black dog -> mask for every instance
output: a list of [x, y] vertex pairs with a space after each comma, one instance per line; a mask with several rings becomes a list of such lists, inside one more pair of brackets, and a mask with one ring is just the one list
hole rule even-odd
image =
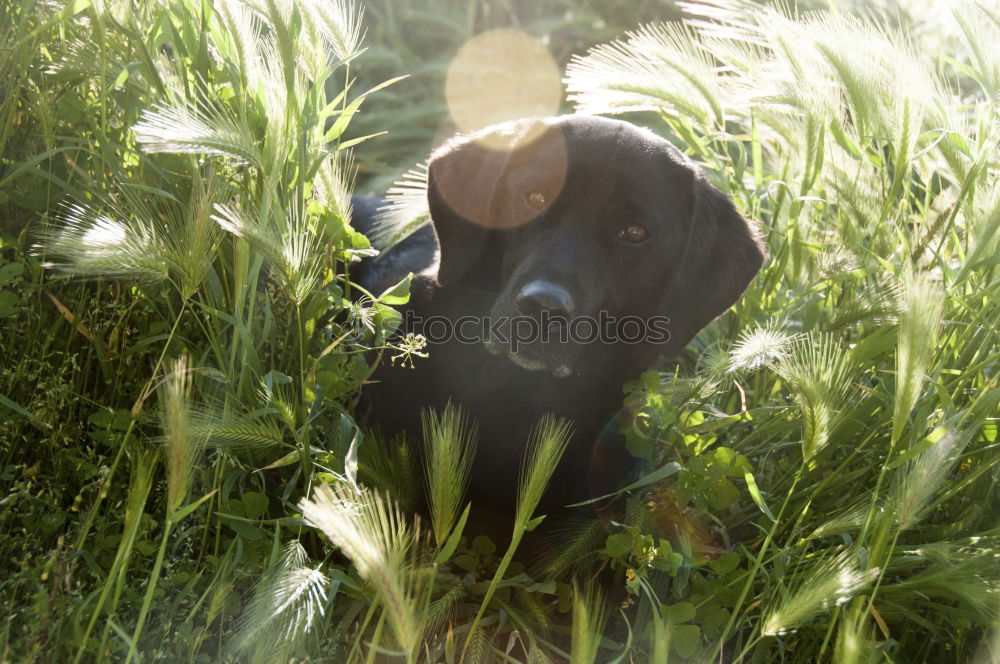
[[[735, 210], [730, 200], [707, 183], [696, 166], [665, 140], [625, 122], [597, 117], [568, 116], [506, 123], [452, 141], [433, 153], [429, 166], [428, 201], [433, 223], [368, 266], [360, 282], [376, 293], [412, 271], [416, 274], [406, 315], [410, 330], [427, 335], [429, 356], [412, 370], [387, 366], [379, 370], [364, 395], [375, 423], [386, 433], [405, 431], [419, 439], [421, 407], [443, 407], [451, 398], [479, 421], [479, 444], [471, 482], [473, 504], [512, 512], [519, 468], [529, 432], [544, 413], [571, 419], [575, 433], [542, 505], [543, 513], [613, 490], [625, 480], [632, 465], [616, 433], [614, 421], [622, 402], [622, 385], [660, 357], [677, 355], [699, 330], [731, 306], [759, 270], [765, 253], [756, 231]], [[362, 231], [369, 211], [360, 210]]]

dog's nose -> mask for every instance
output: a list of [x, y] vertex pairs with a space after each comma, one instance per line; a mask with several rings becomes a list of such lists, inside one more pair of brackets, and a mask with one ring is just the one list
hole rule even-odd
[[534, 280], [525, 285], [516, 297], [516, 304], [520, 314], [537, 318], [544, 310], [550, 317], [568, 319], [574, 315], [574, 302], [569, 292], [561, 286], [545, 280]]

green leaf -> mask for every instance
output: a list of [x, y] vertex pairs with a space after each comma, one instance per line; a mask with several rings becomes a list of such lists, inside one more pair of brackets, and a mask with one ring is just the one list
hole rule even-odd
[[66, 520], [65, 516], [60, 512], [50, 512], [43, 515], [38, 522], [40, 530], [47, 534], [51, 534], [59, 530]]
[[73, 16], [89, 8], [92, 4], [90, 0], [72, 0], [64, 6], [62, 13], [64, 17], [68, 17]]
[[546, 515], [541, 515], [528, 521], [525, 526], [525, 531], [528, 532], [532, 531], [539, 526], [546, 517]]
[[[274, 469], [290, 465], [299, 462], [301, 453], [299, 449], [295, 449], [268, 465], [253, 471], [258, 472]], [[318, 447], [312, 446], [310, 450], [312, 454], [321, 454], [328, 451]]]
[[414, 276], [411, 271], [406, 277], [396, 284], [383, 292], [377, 299], [377, 301], [387, 305], [402, 305], [408, 303], [410, 296], [410, 285]]
[[682, 466], [676, 462], [671, 462], [664, 465], [629, 485], [617, 491], [585, 501], [569, 505], [566, 507], [576, 507], [586, 505], [613, 497], [625, 492], [652, 484], [667, 477], [671, 476], [681, 470]]
[[130, 64], [122, 68], [122, 70], [112, 84], [111, 89], [117, 89], [125, 83], [129, 77], [129, 76], [134, 65]]
[[730, 617], [730, 612], [721, 606], [715, 605], [710, 608], [700, 607], [698, 622], [706, 637], [710, 640], [718, 639]]
[[481, 535], [477, 535], [472, 542], [472, 548], [481, 555], [490, 555], [495, 553], [497, 547], [493, 541], [488, 537]]
[[671, 627], [672, 637], [672, 646], [676, 653], [682, 657], [686, 658], [694, 656], [700, 646], [701, 636], [701, 629], [695, 625], [676, 625]]
[[950, 431], [952, 430], [953, 424], [950, 420], [936, 426], [924, 439], [914, 444], [890, 461], [886, 466], [886, 470], [892, 470], [919, 456], [934, 445]]
[[241, 500], [243, 506], [244, 514], [247, 518], [254, 519], [262, 517], [267, 510], [269, 502], [268, 497], [260, 493], [251, 491], [243, 494]]
[[636, 435], [628, 435], [626, 441], [626, 451], [635, 458], [647, 460], [651, 459], [653, 451], [653, 441], [649, 438]]
[[743, 418], [743, 414], [737, 414], [720, 418], [705, 421], [701, 421], [697, 423], [689, 423], [684, 430], [687, 433], [702, 434], [709, 433], [728, 425], [741, 421]]
[[683, 562], [683, 556], [679, 553], [672, 551], [668, 541], [663, 540], [656, 550], [656, 554], [650, 562], [650, 566], [655, 569], [675, 575], [680, 568]]
[[0, 395], [0, 405], [9, 409], [25, 417], [34, 423], [38, 424], [42, 424], [47, 427], [50, 425], [42, 423], [36, 416], [8, 398], [1, 394]]
[[454, 528], [446, 540], [444, 545], [435, 557], [435, 564], [442, 564], [448, 561], [456, 549], [458, 545], [471, 509], [471, 502], [466, 507]]
[[13, 263], [8, 263], [0, 267], [0, 285], [5, 285], [23, 274], [24, 270], [24, 266], [22, 263], [12, 262]]
[[384, 130], [378, 132], [359, 137], [342, 142], [337, 146], [337, 150], [341, 150], [353, 147], [366, 140], [379, 136], [387, 134], [389, 131]]
[[222, 502], [220, 507], [221, 513], [230, 516], [234, 516], [242, 518], [244, 517], [243, 503], [238, 499], [230, 499]]
[[196, 501], [180, 508], [168, 517], [172, 523], [176, 523], [182, 520], [196, 509], [207, 500], [213, 496], [219, 491], [216, 489], [203, 496]]
[[0, 318], [9, 317], [17, 313], [18, 296], [15, 293], [7, 291], [0, 291]]
[[678, 625], [690, 621], [694, 618], [696, 611], [695, 606], [689, 602], [681, 602], [679, 603], [662, 607], [662, 613], [665, 619], [674, 625]]
[[759, 490], [754, 477], [749, 470], [744, 473], [744, 478], [747, 484], [748, 490], [755, 503], [758, 507], [772, 522], [776, 522], [776, 520], [763, 498]]
[[268, 390], [273, 391], [275, 385], [290, 384], [294, 381], [291, 377], [277, 370], [271, 370], [264, 375], [263, 380]]
[[402, 316], [398, 311], [388, 306], [378, 303], [373, 308], [375, 312], [373, 319], [376, 326], [382, 331], [382, 335], [387, 338], [393, 335], [399, 327], [402, 321]]
[[254, 525], [243, 519], [219, 512], [215, 512], [216, 516], [226, 525], [242, 538], [248, 541], [256, 541], [261, 540], [264, 536], [263, 531]]
[[735, 502], [739, 497], [739, 492], [733, 483], [726, 479], [719, 479], [709, 485], [707, 493], [709, 502], [714, 509], [722, 510], [727, 508]]
[[709, 562], [709, 566], [713, 571], [721, 576], [725, 576], [739, 567], [742, 557], [739, 553], [733, 552], [729, 552]]
[[328, 143], [333, 141], [340, 137], [367, 96], [408, 77], [404, 75], [383, 82], [373, 87], [360, 95], [351, 102], [339, 114], [337, 118], [325, 135], [323, 139], [323, 143]]
[[616, 533], [607, 537], [605, 544], [604, 550], [607, 555], [612, 558], [620, 558], [631, 552], [631, 546], [632, 536], [626, 533]]

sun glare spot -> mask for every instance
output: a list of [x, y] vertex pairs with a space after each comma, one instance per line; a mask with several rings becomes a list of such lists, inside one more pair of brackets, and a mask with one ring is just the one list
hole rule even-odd
[[487, 126], [515, 119], [536, 116], [548, 116], [557, 113], [562, 94], [559, 68], [545, 47], [526, 33], [509, 29], [499, 29], [480, 34], [470, 40], [461, 48], [449, 67], [445, 87], [446, 99], [452, 119], [462, 132], [471, 132]]
[[96, 248], [114, 246], [120, 244], [124, 241], [126, 234], [126, 230], [124, 225], [105, 216], [97, 218], [89, 229], [83, 234], [82, 239], [83, 244], [87, 246]]

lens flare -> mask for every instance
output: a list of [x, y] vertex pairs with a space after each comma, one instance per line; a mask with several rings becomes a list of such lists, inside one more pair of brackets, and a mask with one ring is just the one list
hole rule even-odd
[[460, 50], [449, 67], [445, 87], [446, 100], [453, 120], [461, 131], [469, 132], [513, 119], [553, 115], [558, 111], [562, 93], [559, 69], [552, 57], [544, 46], [523, 32], [509, 29], [500, 29], [482, 33], [468, 41]]
[[442, 199], [452, 211], [467, 221], [486, 228], [500, 230], [517, 227], [543, 214], [559, 196], [565, 183], [568, 161], [566, 137], [558, 124], [546, 119], [529, 118], [502, 124], [461, 137], [442, 148], [431, 161], [428, 174], [433, 190], [432, 195]]

